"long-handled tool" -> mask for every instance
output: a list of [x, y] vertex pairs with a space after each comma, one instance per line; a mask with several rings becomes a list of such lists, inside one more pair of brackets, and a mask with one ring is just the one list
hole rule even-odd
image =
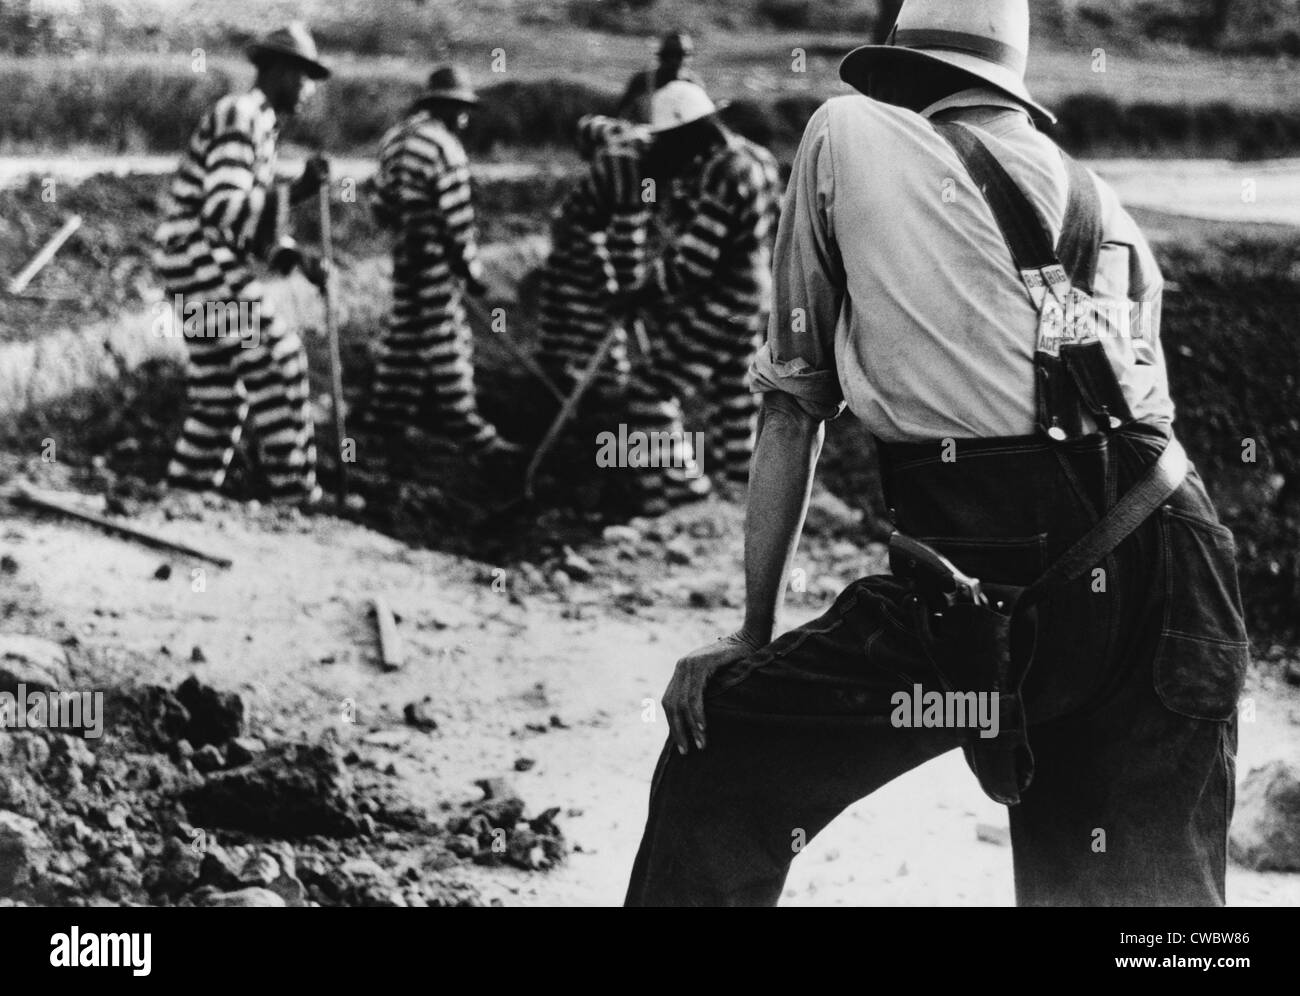
[[6, 290], [11, 295], [21, 295], [29, 283], [50, 261], [66, 241], [75, 233], [82, 223], [82, 217], [78, 214], [73, 214], [65, 223], [47, 242], [25, 267], [9, 281]]
[[[496, 340], [503, 341], [507, 348], [521, 364], [528, 371], [540, 382], [555, 399], [563, 404], [566, 399], [564, 394], [530, 354], [505, 330], [495, 336]], [[476, 319], [490, 329], [492, 328], [492, 319], [484, 310], [483, 305], [477, 300], [467, 295], [463, 297], [469, 309], [474, 312]]]
[[337, 459], [336, 499], [339, 510], [345, 509], [348, 490], [348, 477], [344, 452], [346, 437], [341, 361], [337, 323], [332, 292], [333, 262], [330, 190], [328, 181], [321, 184], [319, 189], [320, 233], [323, 275], [321, 285], [330, 364], [331, 394]]
[[622, 325], [615, 323], [611, 327], [588, 363], [570, 396], [565, 400], [561, 410], [545, 435], [526, 470], [524, 490], [525, 499], [531, 501], [534, 496], [535, 477], [542, 462], [554, 446], [560, 435], [573, 417], [587, 391], [595, 380], [606, 358], [623, 331]]
[[55, 496], [39, 492], [19, 482], [7, 496], [15, 503], [46, 511], [53, 512], [97, 526], [102, 529], [128, 537], [149, 546], [182, 554], [210, 562], [224, 568], [232, 567], [233, 561], [225, 555], [202, 549], [187, 543], [171, 539], [146, 529], [121, 520], [112, 519], [81, 508], [63, 496]]

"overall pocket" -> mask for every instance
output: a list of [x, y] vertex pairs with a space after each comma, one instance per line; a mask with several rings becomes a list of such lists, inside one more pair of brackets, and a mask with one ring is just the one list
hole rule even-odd
[[1219, 524], [1164, 506], [1159, 510], [1163, 560], [1164, 608], [1162, 629], [1153, 664], [1154, 686], [1163, 704], [1173, 712], [1192, 718], [1225, 722], [1233, 716], [1244, 682], [1250, 653], [1235, 562], [1236, 546], [1230, 530]]

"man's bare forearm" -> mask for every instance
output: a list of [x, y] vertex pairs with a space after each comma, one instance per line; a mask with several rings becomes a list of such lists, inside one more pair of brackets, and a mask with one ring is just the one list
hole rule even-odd
[[771, 641], [784, 600], [786, 579], [798, 545], [810, 497], [815, 469], [824, 437], [824, 423], [803, 411], [792, 397], [778, 393], [766, 393], [759, 418], [758, 438], [751, 468], [745, 534], [745, 556], [747, 595], [744, 634], [761, 645]]

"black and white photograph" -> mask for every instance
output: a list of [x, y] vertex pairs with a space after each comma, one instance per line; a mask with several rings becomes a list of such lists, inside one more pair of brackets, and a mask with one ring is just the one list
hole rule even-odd
[[[126, 907], [595, 907], [1108, 908], [1105, 932], [1076, 946], [1102, 968], [1250, 969], [1245, 910], [1300, 904], [1300, 0], [0, 0], [0, 904], [34, 925], [32, 964], [151, 973], [147, 926], [184, 930], [190, 914], [124, 913]], [[875, 914], [880, 944], [904, 924]]]

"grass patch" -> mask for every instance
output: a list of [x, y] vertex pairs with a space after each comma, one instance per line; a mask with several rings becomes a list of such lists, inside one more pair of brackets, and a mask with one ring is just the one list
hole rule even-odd
[[[249, 85], [252, 70], [237, 62], [208, 61], [205, 72], [194, 72], [188, 59], [159, 62], [125, 59], [86, 63], [69, 60], [0, 60], [0, 90], [9, 98], [0, 104], [0, 151], [93, 147], [119, 153], [178, 152], [201, 116], [222, 93]], [[1100, 92], [1087, 92], [1055, 101], [1060, 118], [1056, 136], [1069, 151], [1082, 155], [1179, 156], [1214, 155], [1242, 160], [1300, 154], [1300, 118], [1293, 105], [1128, 101]], [[521, 71], [502, 76], [486, 75], [482, 93], [484, 104], [466, 139], [471, 152], [481, 155], [502, 149], [568, 147], [576, 119], [587, 112], [611, 110], [617, 97], [616, 89], [579, 78], [530, 77]], [[286, 138], [338, 154], [370, 153], [385, 130], [405, 113], [422, 88], [424, 70], [405, 63], [345, 64], [301, 117], [287, 125]], [[768, 92], [735, 100], [727, 118], [743, 133], [787, 156], [799, 140], [809, 115], [831, 93], [807, 88], [792, 92], [773, 85]]]

